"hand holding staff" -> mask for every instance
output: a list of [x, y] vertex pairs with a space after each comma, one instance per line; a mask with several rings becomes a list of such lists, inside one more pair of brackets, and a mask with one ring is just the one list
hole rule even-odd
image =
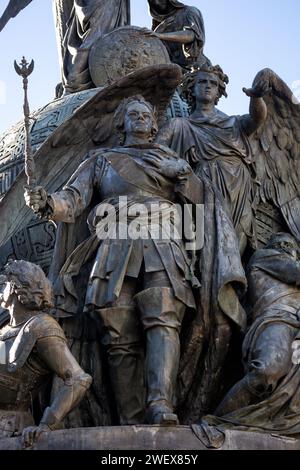
[[[31, 144], [30, 137], [30, 110], [28, 100], [28, 77], [32, 72], [34, 68], [34, 61], [32, 60], [30, 65], [26, 60], [24, 56], [19, 66], [15, 60], [14, 65], [17, 74], [23, 78], [24, 100], [23, 110], [24, 112], [25, 138], [25, 173], [27, 177], [27, 185], [25, 189], [26, 191], [25, 196], [35, 192], [36, 188], [36, 183], [35, 166]], [[40, 209], [38, 204], [31, 205], [34, 212], [38, 213]]]

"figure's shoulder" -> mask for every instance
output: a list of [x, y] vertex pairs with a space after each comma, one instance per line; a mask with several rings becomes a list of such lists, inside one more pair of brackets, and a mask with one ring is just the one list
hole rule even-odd
[[185, 11], [191, 14], [199, 15], [199, 13], [202, 17], [202, 15], [200, 11], [199, 8], [198, 8], [194, 6], [190, 6], [186, 5], [185, 7]]
[[64, 333], [61, 327], [55, 318], [50, 315], [46, 313], [39, 313], [31, 318], [24, 326], [24, 333], [29, 333], [33, 335], [36, 340], [51, 336], [57, 336], [65, 340], [66, 340]]
[[203, 17], [201, 12], [197, 7], [193, 6], [185, 6], [185, 13], [187, 17], [191, 18], [195, 18], [203, 20]]

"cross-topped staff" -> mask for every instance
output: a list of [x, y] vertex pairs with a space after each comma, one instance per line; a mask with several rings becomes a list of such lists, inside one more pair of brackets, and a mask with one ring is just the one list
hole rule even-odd
[[27, 93], [28, 89], [28, 77], [32, 72], [34, 68], [34, 61], [32, 60], [30, 64], [26, 61], [25, 57], [23, 57], [21, 63], [18, 65], [16, 61], [14, 61], [14, 66], [17, 73], [19, 75], [23, 78], [24, 100], [23, 110], [24, 110], [25, 137], [25, 173], [27, 177], [27, 184], [29, 189], [35, 187], [36, 185], [35, 167], [32, 150], [30, 136], [30, 112]]

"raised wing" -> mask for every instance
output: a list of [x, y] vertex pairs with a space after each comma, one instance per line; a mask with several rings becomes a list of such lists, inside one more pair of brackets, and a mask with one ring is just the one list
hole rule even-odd
[[2, 31], [11, 18], [12, 18], [16, 17], [19, 13], [21, 11], [30, 4], [32, 0], [10, 0], [7, 7], [6, 8], [0, 19], [0, 32]]
[[256, 163], [257, 173], [257, 178], [260, 183], [259, 192], [259, 201], [263, 203], [268, 202], [275, 205], [279, 210], [292, 234], [300, 241], [300, 104], [284, 81], [270, 69], [265, 69], [256, 76], [254, 82], [263, 78], [268, 79], [272, 92], [264, 98], [268, 108], [268, 115], [265, 123], [251, 139], [251, 144]]
[[[96, 148], [119, 146], [119, 136], [113, 130], [113, 118], [117, 107], [123, 99], [139, 94], [152, 103], [157, 111], [159, 124], [163, 123], [168, 105], [177, 87], [181, 81], [182, 76], [180, 67], [173, 64], [146, 67], [130, 74], [113, 84], [102, 89], [76, 111], [73, 115], [51, 134], [35, 155], [37, 185], [43, 185], [48, 192], [54, 192], [60, 189], [78, 167], [88, 152]], [[26, 177], [23, 170], [0, 203], [0, 247], [17, 231], [28, 225], [33, 215], [32, 211], [25, 205], [24, 196], [24, 187], [26, 183]]]

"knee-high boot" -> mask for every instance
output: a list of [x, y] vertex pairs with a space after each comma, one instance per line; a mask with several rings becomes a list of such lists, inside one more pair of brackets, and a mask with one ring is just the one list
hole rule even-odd
[[120, 423], [121, 425], [140, 424], [144, 422], [145, 408], [144, 357], [142, 342], [142, 332], [134, 308], [130, 307], [117, 307], [113, 308], [100, 309], [93, 312], [93, 317], [98, 316], [97, 321], [99, 327], [100, 325], [101, 340], [107, 351], [111, 383], [116, 401]]
[[137, 295], [135, 298], [141, 313], [142, 324], [146, 332], [146, 374], [147, 396], [147, 418], [149, 423], [154, 424], [158, 424], [171, 425], [178, 424], [178, 419], [176, 415], [173, 411], [174, 407], [174, 397], [180, 357], [180, 348], [179, 333], [185, 309], [185, 305], [174, 297], [173, 292], [171, 288], [159, 288], [155, 287], [146, 290]]

